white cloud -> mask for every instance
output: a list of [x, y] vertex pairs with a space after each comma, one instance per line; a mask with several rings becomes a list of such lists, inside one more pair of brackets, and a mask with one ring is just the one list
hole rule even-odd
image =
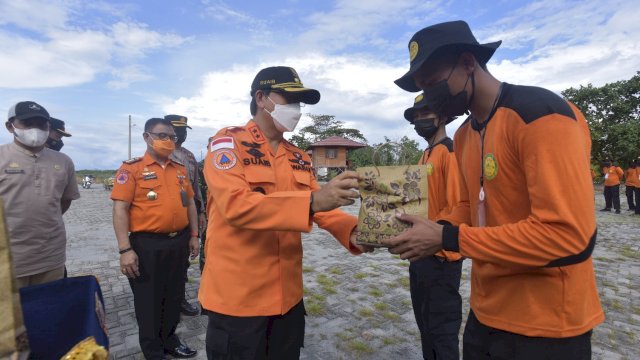
[[[71, 86], [92, 81], [99, 73], [109, 72], [115, 74], [117, 78], [111, 82], [112, 86], [125, 87], [132, 82], [150, 79], [134, 61], [143, 58], [151, 51], [180, 45], [186, 40], [179, 36], [150, 30], [145, 24], [128, 21], [119, 21], [106, 27], [92, 29], [75, 25], [71, 20], [80, 4], [69, 1], [45, 2], [38, 0], [0, 2], [0, 25], [12, 24], [18, 28], [36, 33], [37, 37], [17, 31], [0, 30], [0, 88], [41, 88]], [[114, 11], [112, 7], [107, 7], [110, 11]]]
[[[630, 3], [618, 3], [604, 8], [593, 2], [577, 4], [573, 9], [562, 2], [558, 6], [565, 5], [560, 15], [551, 16], [552, 21], [547, 18], [538, 13], [534, 16], [524, 17], [532, 20], [524, 21], [520, 18], [508, 18], [502, 22], [506, 28], [513, 24], [513, 32], [501, 34], [505, 36], [504, 44], [508, 49], [510, 41], [515, 41], [520, 46], [531, 45], [531, 50], [519, 57], [503, 60], [490, 64], [490, 69], [500, 79], [511, 83], [543, 86], [557, 92], [568, 88], [591, 83], [598, 86], [611, 82], [628, 78], [640, 69], [640, 24], [637, 20], [640, 16], [640, 8]], [[541, 26], [535, 24], [542, 17]], [[602, 10], [591, 13], [597, 8]], [[492, 41], [500, 38], [493, 36]]]

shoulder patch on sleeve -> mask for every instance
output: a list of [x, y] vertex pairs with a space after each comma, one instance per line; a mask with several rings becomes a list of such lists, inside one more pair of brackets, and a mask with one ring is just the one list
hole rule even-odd
[[115, 178], [117, 184], [121, 184], [122, 185], [127, 183], [129, 179], [130, 175], [129, 171], [125, 169], [120, 169], [117, 174]]
[[542, 117], [553, 114], [565, 116], [575, 120], [577, 119], [569, 103], [558, 95], [544, 88], [529, 86], [524, 86], [505, 84], [506, 93], [503, 100], [499, 106], [511, 109], [517, 113], [526, 124], [528, 124]]
[[212, 159], [214, 167], [219, 170], [227, 170], [233, 168], [237, 163], [237, 157], [233, 151], [224, 149], [217, 151], [213, 153]]
[[210, 141], [209, 148], [210, 152], [214, 152], [218, 150], [225, 149], [234, 149], [234, 144], [235, 142], [233, 137], [226, 136], [224, 137], [219, 137], [215, 138]]
[[128, 164], [133, 164], [142, 160], [142, 157], [135, 157], [128, 160], [123, 161], [123, 163]]

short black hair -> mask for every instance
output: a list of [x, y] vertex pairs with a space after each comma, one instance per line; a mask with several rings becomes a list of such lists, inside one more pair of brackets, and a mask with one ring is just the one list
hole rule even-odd
[[[257, 105], [255, 97], [255, 93], [251, 92], [252, 99], [250, 105], [250, 112], [252, 116], [255, 116], [257, 112]], [[272, 90], [259, 90], [262, 91], [265, 96], [268, 96], [271, 91]]]
[[161, 124], [171, 127], [173, 127], [171, 121], [163, 118], [151, 118], [146, 121], [144, 128], [145, 133], [146, 132], [150, 132], [156, 125]]

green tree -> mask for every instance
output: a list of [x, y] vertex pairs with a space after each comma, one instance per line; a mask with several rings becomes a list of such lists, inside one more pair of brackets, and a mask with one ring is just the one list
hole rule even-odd
[[350, 153], [349, 160], [352, 166], [356, 168], [366, 166], [378, 165], [382, 166], [406, 164], [416, 164], [422, 155], [422, 151], [419, 147], [419, 142], [410, 139], [404, 135], [401, 139], [394, 141], [386, 137], [384, 142], [376, 144], [371, 147], [358, 149]]
[[583, 113], [589, 125], [592, 139], [592, 155], [594, 164], [605, 158], [610, 157], [618, 161], [621, 166], [627, 166], [633, 158], [640, 156], [640, 71], [630, 79], [607, 84], [601, 87], [595, 87], [591, 84], [577, 88], [570, 88], [562, 92], [563, 97], [575, 104]]
[[310, 144], [334, 136], [338, 136], [364, 143], [368, 143], [366, 139], [358, 129], [346, 128], [344, 126], [344, 122], [335, 119], [335, 116], [331, 115], [323, 115], [307, 114], [312, 120], [312, 124], [302, 128], [296, 133], [291, 136], [290, 141], [299, 148], [306, 150]]

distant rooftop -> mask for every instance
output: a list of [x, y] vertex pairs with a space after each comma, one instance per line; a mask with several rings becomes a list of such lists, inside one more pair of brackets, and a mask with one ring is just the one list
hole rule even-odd
[[368, 145], [338, 136], [333, 136], [322, 140], [318, 141], [310, 145], [309, 144], [309, 148], [318, 147], [337, 147], [358, 148], [367, 147]]

